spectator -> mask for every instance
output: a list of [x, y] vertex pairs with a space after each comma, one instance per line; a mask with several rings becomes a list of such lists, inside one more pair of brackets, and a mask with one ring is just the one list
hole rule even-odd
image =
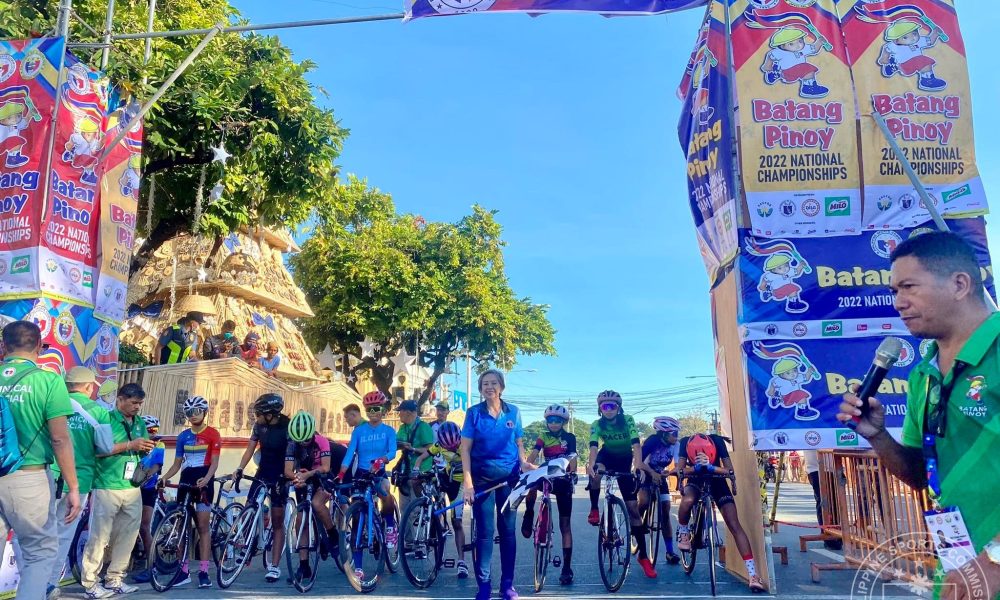
[[199, 324], [196, 319], [187, 315], [178, 319], [177, 323], [164, 330], [154, 349], [154, 355], [157, 359], [156, 363], [162, 365], [169, 364], [175, 364], [187, 362], [191, 359], [192, 348], [191, 343], [191, 336]]
[[[111, 452], [114, 445], [109, 412], [91, 399], [97, 388], [96, 375], [89, 369], [79, 366], [71, 369], [65, 378], [74, 414], [69, 417], [68, 424], [72, 439], [81, 503], [85, 504], [94, 480], [97, 455]], [[66, 557], [76, 531], [78, 518], [58, 530], [58, 550], [48, 582], [48, 597], [51, 600], [59, 595], [56, 591], [63, 576], [64, 562], [58, 558]], [[66, 510], [68, 488], [63, 484], [63, 496], [57, 503], [57, 515]], [[53, 468], [53, 475], [59, 483], [63, 479], [58, 468]]]
[[[149, 470], [152, 474], [149, 480], [141, 486], [142, 512], [139, 535], [142, 542], [147, 558], [152, 549], [152, 535], [151, 526], [158, 492], [156, 485], [165, 460], [165, 445], [160, 439], [159, 432], [160, 422], [158, 418], [152, 415], [143, 415], [142, 419], [146, 425], [147, 435], [155, 444], [152, 450], [145, 456], [141, 462], [143, 468]], [[147, 569], [133, 575], [133, 580], [138, 583], [148, 583], [152, 576]]]
[[344, 420], [352, 430], [362, 422], [361, 413], [361, 408], [356, 404], [353, 403], [346, 406], [343, 410]]
[[265, 374], [272, 377], [277, 377], [277, 370], [281, 362], [281, 356], [277, 345], [272, 342], [268, 342], [266, 349], [266, 357], [261, 359], [260, 360], [260, 365]]
[[[806, 474], [813, 491], [816, 509], [817, 522], [820, 527], [825, 525], [822, 511], [823, 503], [820, 485], [819, 463], [818, 452], [814, 450], [805, 450], [803, 453], [803, 460]], [[829, 539], [824, 541], [824, 546], [829, 549], [836, 550], [842, 550], [842, 541], [838, 539]]]
[[[32, 322], [16, 321], [5, 326], [1, 334], [7, 354], [0, 371], [0, 393], [8, 399], [23, 460], [18, 469], [0, 478], [0, 553], [10, 530], [16, 531], [23, 561], [19, 563], [20, 579], [15, 600], [37, 600], [46, 596], [46, 587], [53, 565], [57, 561], [59, 517], [63, 517], [61, 527], [74, 522], [80, 513], [80, 493], [67, 417], [74, 414], [64, 380], [55, 374], [37, 367], [38, 354], [41, 349], [41, 333], [38, 326]], [[53, 461], [53, 453], [66, 485], [65, 516], [56, 513], [53, 479], [47, 468]]]
[[192, 320], [196, 323], [193, 328], [187, 335], [187, 341], [191, 349], [190, 360], [201, 360], [200, 352], [202, 347], [202, 342], [200, 336], [200, 329], [205, 323], [205, 317], [203, 313], [199, 311], [189, 311], [185, 317]]
[[[82, 581], [88, 600], [130, 593], [138, 589], [124, 582], [130, 556], [139, 533], [142, 510], [142, 499], [139, 487], [144, 481], [133, 482], [133, 477], [143, 456], [154, 448], [154, 442], [148, 438], [146, 424], [138, 415], [144, 402], [145, 393], [139, 385], [130, 382], [119, 390], [116, 408], [110, 415], [115, 444], [111, 453], [98, 459], [96, 479], [91, 499], [91, 515], [89, 536], [82, 560]], [[110, 550], [109, 562], [103, 585], [97, 580], [104, 562], [106, 546]]]
[[891, 256], [891, 287], [895, 294], [895, 307], [912, 335], [929, 341], [920, 361], [909, 373], [906, 410], [900, 444], [885, 429], [885, 410], [878, 398], [871, 398], [867, 414], [862, 415], [862, 402], [853, 392], [845, 395], [837, 418], [845, 423], [857, 417], [856, 432], [868, 440], [886, 468], [916, 490], [927, 489], [934, 507], [952, 507], [967, 526], [976, 557], [960, 567], [953, 565], [945, 580], [938, 578], [935, 592], [946, 598], [973, 596], [967, 585], [972, 576], [981, 582], [975, 591], [991, 598], [1000, 588], [1000, 516], [995, 499], [1000, 463], [994, 459], [1000, 444], [1000, 430], [996, 426], [996, 416], [1000, 411], [1000, 385], [996, 385], [1000, 366], [1000, 315], [986, 302], [981, 269], [974, 250], [955, 233], [931, 232], [912, 237], [899, 244]]
[[240, 347], [242, 359], [251, 367], [260, 368], [259, 357], [259, 345], [260, 335], [252, 331], [247, 334], [241, 347]]
[[789, 454], [789, 463], [791, 471], [791, 480], [795, 482], [801, 482], [801, 457], [798, 452], [793, 450]]
[[209, 337], [206, 341], [203, 347], [203, 356], [205, 360], [210, 360], [236, 357], [240, 357], [239, 345], [235, 336], [236, 323], [232, 320], [228, 320], [223, 323], [221, 332], [217, 335]]

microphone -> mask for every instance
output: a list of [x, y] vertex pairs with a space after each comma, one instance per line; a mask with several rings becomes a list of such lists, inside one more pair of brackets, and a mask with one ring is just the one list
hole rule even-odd
[[886, 337], [878, 347], [873, 362], [866, 374], [857, 393], [858, 397], [862, 400], [861, 417], [855, 416], [847, 425], [853, 429], [863, 416], [867, 416], [870, 410], [869, 399], [875, 395], [888, 372], [899, 359], [902, 352], [903, 345], [901, 339], [894, 337]]

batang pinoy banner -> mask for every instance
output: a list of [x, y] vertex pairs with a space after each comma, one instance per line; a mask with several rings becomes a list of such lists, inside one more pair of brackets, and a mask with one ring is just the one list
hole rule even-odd
[[40, 289], [38, 247], [41, 240], [42, 202], [45, 182], [41, 174], [45, 168], [57, 77], [57, 66], [65, 49], [62, 38], [0, 41], [0, 299], [21, 298], [37, 296]]
[[[870, 366], [877, 347], [884, 337], [874, 337], [836, 340], [760, 341], [744, 342], [743, 350], [748, 376], [748, 406], [755, 450], [823, 449], [867, 447], [866, 442], [853, 431], [836, 420], [839, 405], [849, 386], [860, 381]], [[904, 342], [902, 355], [879, 388], [878, 395], [886, 410], [886, 427], [898, 440], [906, 412], [907, 379], [909, 372], [920, 360], [921, 342], [915, 338], [898, 336]]]
[[107, 88], [99, 75], [67, 52], [65, 61], [63, 90], [57, 118], [49, 197], [43, 220], [44, 234], [37, 254], [43, 270], [40, 279], [42, 293], [54, 298], [68, 300], [90, 307], [94, 306], [94, 285], [98, 251], [97, 242], [100, 223], [100, 207], [98, 195], [101, 168], [100, 161], [107, 108]]
[[[742, 326], [744, 339], [754, 340], [782, 338], [833, 338], [908, 334], [894, 306], [894, 298], [890, 289], [890, 255], [904, 239], [930, 231], [930, 226], [915, 229], [865, 232], [844, 242], [843, 238], [776, 239], [755, 237], [741, 230], [741, 254], [738, 261], [741, 285], [741, 295], [738, 319]], [[993, 279], [984, 218], [949, 220], [951, 228], [973, 246], [977, 254], [987, 288], [992, 293]]]
[[987, 213], [987, 201], [975, 160], [970, 88], [964, 46], [952, 0], [840, 0], [838, 7], [850, 56], [860, 110], [864, 116], [861, 120], [861, 156], [864, 166], [864, 228], [873, 229], [910, 227], [930, 217], [883, 134], [870, 115], [877, 110], [934, 201], [939, 212], [950, 215]]
[[809, 237], [854, 234], [861, 230], [861, 200], [853, 86], [833, 0], [729, 0], [736, 84], [739, 97], [740, 141], [743, 181], [753, 234], [760, 236]]
[[[101, 209], [99, 259], [100, 271], [97, 279], [95, 316], [119, 326], [125, 317], [127, 290], [130, 265], [135, 234], [137, 204], [140, 184], [141, 155], [143, 130], [140, 122], [131, 128], [119, 144], [111, 150], [105, 160], [105, 167], [101, 182]], [[109, 116], [105, 142], [110, 143], [127, 124], [138, 111], [138, 105], [133, 103], [121, 106]]]
[[679, 138], [687, 160], [687, 180], [690, 204], [696, 227], [696, 234], [711, 284], [715, 285], [720, 269], [735, 259], [738, 249], [733, 157], [731, 151], [734, 138], [728, 97], [730, 92], [729, 64], [725, 31], [724, 5], [716, 0], [710, 6], [682, 82], [684, 103], [679, 124]]
[[515, 12], [536, 13], [559, 12], [591, 12], [609, 15], [653, 15], [690, 9], [708, 4], [708, 0], [407, 0], [405, 20], [424, 17], [489, 12]]

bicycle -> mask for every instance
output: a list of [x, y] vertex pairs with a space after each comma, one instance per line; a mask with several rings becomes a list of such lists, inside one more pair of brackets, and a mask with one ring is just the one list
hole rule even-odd
[[[413, 586], [419, 589], [426, 589], [433, 583], [440, 571], [448, 533], [445, 517], [435, 515], [436, 511], [445, 509], [446, 505], [444, 493], [441, 489], [439, 479], [444, 469], [438, 465], [434, 465], [431, 470], [417, 476], [421, 485], [421, 494], [409, 504], [400, 523], [400, 553], [404, 574]], [[421, 562], [426, 563], [423, 571], [418, 569]]]
[[714, 499], [711, 494], [711, 481], [715, 478], [723, 478], [728, 479], [728, 475], [714, 474], [698, 475], [699, 498], [692, 508], [690, 520], [691, 550], [680, 550], [681, 562], [686, 574], [690, 575], [694, 571], [698, 550], [707, 549], [709, 554], [709, 564], [710, 586], [712, 596], [716, 596], [717, 584], [716, 559], [718, 555], [718, 549], [721, 545], [717, 525], [717, 520], [714, 503]]
[[631, 535], [631, 525], [629, 513], [626, 504], [617, 494], [617, 478], [631, 474], [602, 470], [597, 473], [602, 479], [601, 484], [606, 486], [605, 493], [602, 497], [597, 545], [598, 559], [602, 580], [608, 592], [616, 592], [621, 588], [629, 572], [631, 551], [630, 543]]
[[[234, 522], [224, 543], [224, 550], [220, 557], [217, 572], [217, 581], [221, 589], [229, 588], [239, 576], [252, 558], [260, 551], [263, 555], [262, 560], [264, 568], [268, 569], [272, 564], [271, 560], [274, 535], [273, 527], [269, 520], [265, 527], [264, 514], [271, 494], [278, 485], [288, 485], [282, 482], [274, 483], [265, 483], [253, 477], [242, 474], [242, 478], [258, 485], [257, 492], [254, 497], [249, 498], [240, 515]], [[291, 499], [286, 504], [286, 532]], [[233, 485], [236, 492], [240, 491], [240, 480], [236, 480]]]
[[[664, 537], [664, 530], [663, 523], [671, 518], [669, 509], [665, 510], [660, 499], [660, 487], [652, 481], [651, 477], [647, 477], [640, 488], [645, 490], [648, 501], [640, 516], [647, 531], [647, 546], [649, 559], [654, 566], [657, 560], [661, 541]], [[665, 484], [667, 476], [663, 475]], [[637, 547], [632, 553], [637, 553]]]
[[[191, 492], [183, 506], [178, 506], [165, 516], [154, 531], [153, 538], [153, 547], [149, 557], [150, 583], [155, 590], [162, 593], [170, 589], [177, 582], [181, 566], [187, 561], [192, 548], [197, 542], [196, 512], [197, 494]], [[211, 539], [211, 551], [218, 570], [233, 521], [238, 520], [243, 510], [242, 505], [232, 503], [224, 509], [220, 506], [223, 495], [220, 489], [212, 508], [209, 527]], [[189, 484], [178, 484], [177, 489], [194, 491], [199, 489]], [[231, 480], [230, 476], [215, 478], [212, 481], [223, 484]]]
[[[537, 594], [543, 589], [546, 578], [548, 565], [552, 561], [553, 535], [552, 500], [553, 484], [548, 477], [541, 479], [540, 486], [542, 492], [538, 510], [533, 527], [534, 565], [534, 590]], [[570, 460], [563, 458], [558, 458], [548, 462], [549, 466], [558, 461], [564, 461], [563, 470], [567, 468]], [[572, 478], [568, 475], [552, 478], [558, 479], [565, 478], [572, 483]], [[560, 566], [558, 554], [555, 559], [556, 566]]]
[[[374, 474], [370, 472], [357, 472], [353, 484], [353, 491], [345, 520], [347, 526], [344, 535], [340, 536], [341, 554], [345, 561], [344, 570], [349, 583], [357, 592], [368, 593], [376, 588], [388, 562], [388, 550], [386, 542], [384, 521], [378, 507], [375, 490], [380, 489], [381, 483], [387, 477], [383, 474]], [[366, 556], [370, 557], [371, 562], [366, 566], [364, 561]]]

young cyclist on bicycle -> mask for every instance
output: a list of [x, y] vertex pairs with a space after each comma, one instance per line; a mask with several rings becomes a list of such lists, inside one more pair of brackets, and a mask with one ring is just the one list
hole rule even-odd
[[[415, 469], [419, 469], [428, 457], [433, 456], [435, 461], [442, 460], [446, 469], [447, 479], [442, 484], [442, 488], [445, 492], [449, 501], [453, 502], [462, 496], [462, 484], [464, 476], [459, 448], [461, 441], [461, 430], [459, 426], [452, 422], [447, 421], [439, 425], [436, 434], [436, 443], [432, 445], [415, 460]], [[457, 575], [459, 579], [466, 579], [469, 574], [468, 566], [464, 559], [465, 555], [465, 537], [462, 520], [464, 504], [459, 506], [452, 512], [452, 523], [455, 536], [456, 549], [458, 554]]]
[[[382, 392], [376, 390], [364, 395], [363, 404], [369, 420], [357, 426], [353, 431], [337, 479], [342, 481], [349, 465], [357, 458], [357, 469], [356, 478], [359, 474], [371, 472], [384, 475], [385, 465], [394, 458], [397, 452], [396, 432], [388, 425], [382, 422], [384, 414], [388, 411], [389, 400]], [[384, 476], [381, 480], [379, 494], [382, 498], [381, 511], [386, 527], [386, 545], [393, 549], [398, 541], [398, 533], [395, 521], [395, 499], [390, 493], [389, 479]]]
[[[259, 465], [255, 475], [257, 479], [265, 485], [271, 485], [269, 519], [273, 533], [272, 558], [264, 579], [271, 584], [280, 579], [281, 573], [279, 566], [285, 542], [284, 519], [285, 508], [288, 497], [288, 486], [283, 476], [288, 437], [289, 418], [281, 412], [285, 406], [282, 397], [275, 393], [267, 393], [260, 396], [253, 405], [256, 420], [247, 447], [233, 476], [234, 480], [240, 479], [246, 466], [252, 459], [258, 447], [260, 451]], [[248, 498], [255, 498], [261, 484], [254, 482], [248, 493]]]
[[[205, 421], [209, 407], [207, 400], [200, 396], [194, 396], [183, 402], [183, 411], [192, 426], [177, 435], [174, 462], [157, 484], [161, 487], [180, 470], [180, 484], [197, 487], [197, 491], [182, 487], [178, 490], [177, 505], [184, 506], [190, 494], [196, 494], [196, 522], [198, 530], [199, 588], [211, 588], [212, 584], [207, 572], [211, 553], [211, 535], [209, 529], [212, 506], [215, 495], [214, 477], [218, 467], [221, 450], [221, 435], [216, 429], [209, 427]], [[181, 566], [180, 579], [174, 586], [183, 585], [190, 582], [189, 567], [186, 560]]]
[[[570, 417], [567, 409], [560, 405], [549, 405], [544, 413], [547, 430], [542, 432], [536, 440], [533, 450], [527, 459], [529, 463], [538, 464], [540, 452], [546, 461], [576, 453], [577, 449], [576, 437], [563, 429]], [[562, 572], [560, 576], [560, 585], [572, 585], [574, 576], [571, 566], [573, 541], [572, 536], [571, 521], [573, 497], [573, 484], [567, 479], [557, 479], [552, 486], [552, 492], [555, 497], [559, 513], [559, 524], [562, 537], [563, 559]], [[522, 522], [521, 533], [526, 538], [530, 538], [533, 532], [534, 512], [537, 490], [532, 488], [525, 500], [525, 514]], [[575, 474], [577, 467], [577, 458], [572, 458], [566, 472]]]
[[688, 526], [693, 505], [699, 498], [701, 485], [706, 477], [713, 475], [725, 475], [732, 483], [732, 491], [725, 480], [713, 477], [709, 483], [711, 494], [726, 524], [733, 536], [748, 573], [750, 590], [755, 593], [762, 592], [766, 589], [756, 571], [752, 549], [748, 538], [739, 521], [734, 496], [736, 492], [734, 471], [725, 440], [717, 435], [696, 434], [681, 440], [677, 472], [687, 479], [678, 511], [678, 548], [683, 551], [690, 551], [692, 535]]
[[648, 437], [642, 445], [643, 464], [638, 472], [640, 479], [640, 487], [638, 493], [638, 506], [641, 515], [652, 501], [658, 501], [663, 505], [661, 514], [667, 517], [660, 525], [663, 531], [662, 535], [666, 552], [665, 559], [668, 564], [678, 564], [681, 558], [674, 553], [673, 538], [669, 517], [670, 513], [670, 493], [667, 475], [673, 473], [668, 469], [677, 462], [679, 448], [678, 437], [681, 424], [675, 419], [668, 416], [654, 418], [653, 424], [654, 434]]
[[602, 481], [596, 471], [607, 470], [622, 474], [617, 477], [619, 490], [629, 512], [632, 532], [638, 548], [638, 563], [647, 577], [654, 578], [658, 576], [648, 557], [645, 528], [638, 510], [635, 477], [631, 473], [632, 469], [642, 469], [642, 461], [639, 435], [633, 418], [622, 411], [622, 398], [617, 391], [607, 390], [598, 394], [597, 401], [601, 417], [591, 425], [589, 463], [587, 468], [591, 510], [587, 521], [592, 525], [599, 525], [598, 503]]
[[[284, 475], [295, 487], [297, 501], [301, 502], [304, 496], [306, 485], [313, 484], [312, 508], [325, 530], [332, 545], [339, 544], [339, 538], [330, 511], [329, 502], [333, 496], [326, 489], [331, 486], [332, 465], [336, 462], [336, 469], [339, 471], [346, 450], [338, 444], [331, 444], [327, 438], [316, 432], [316, 423], [314, 417], [306, 411], [301, 410], [291, 418], [288, 427], [289, 440], [286, 451]], [[312, 579], [312, 574], [308, 559], [308, 550], [301, 550], [300, 554], [299, 579]], [[333, 547], [330, 552], [336, 551]], [[335, 451], [337, 456], [333, 457]]]

